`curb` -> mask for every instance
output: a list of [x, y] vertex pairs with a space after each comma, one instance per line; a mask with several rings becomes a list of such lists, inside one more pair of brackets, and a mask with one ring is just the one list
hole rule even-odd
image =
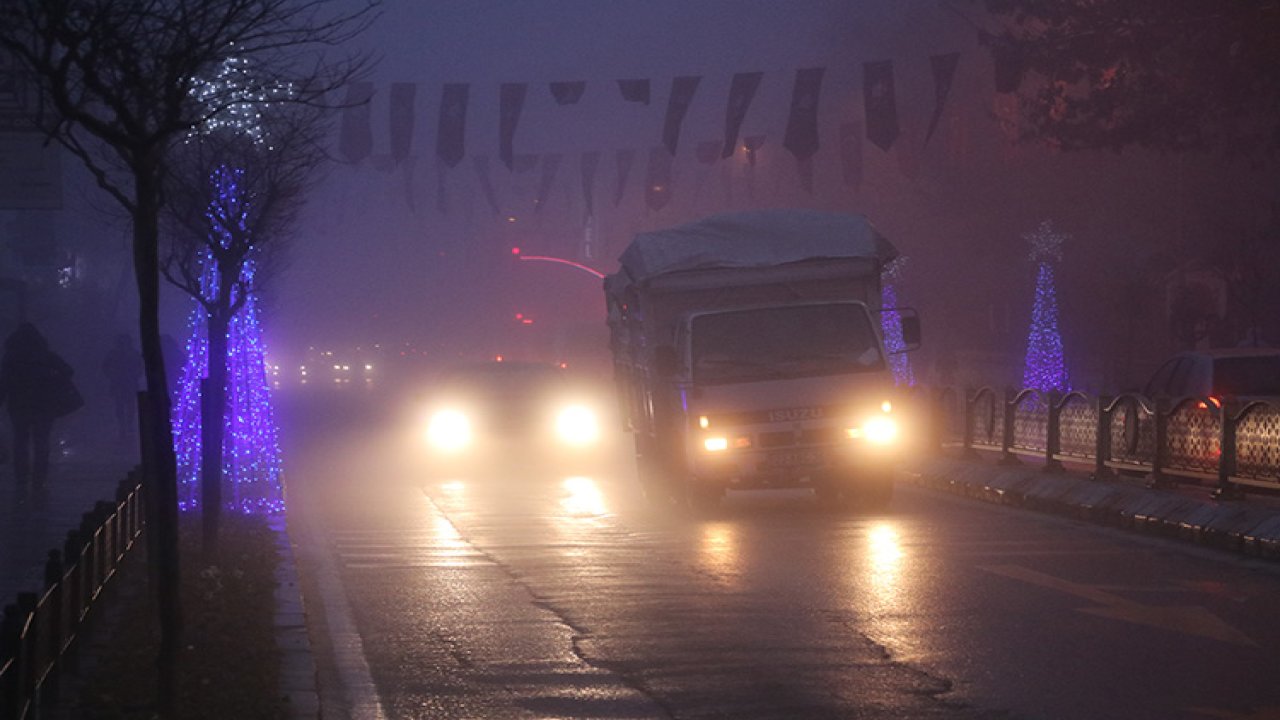
[[276, 608], [274, 621], [276, 642], [281, 655], [280, 695], [287, 703], [286, 716], [292, 720], [314, 720], [321, 716], [317, 680], [317, 671], [309, 639], [296, 562], [285, 518], [281, 516], [271, 519], [269, 524], [276, 534], [276, 546], [280, 561], [277, 566], [275, 596]]
[[1251, 557], [1280, 561], [1280, 507], [1250, 500], [1220, 501], [1212, 499], [1204, 487], [1193, 492], [1149, 488], [1124, 479], [1096, 481], [1076, 471], [1048, 472], [1037, 466], [998, 466], [974, 460], [935, 458], [902, 472], [904, 477], [915, 484], [997, 504], [1060, 515], [1099, 524], [1189, 542]]

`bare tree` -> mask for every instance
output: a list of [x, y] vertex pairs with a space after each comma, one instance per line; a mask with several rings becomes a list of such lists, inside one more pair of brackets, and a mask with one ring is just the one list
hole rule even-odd
[[37, 119], [45, 132], [82, 162], [99, 184], [131, 216], [132, 253], [139, 300], [139, 334], [146, 367], [146, 399], [143, 408], [144, 467], [148, 485], [152, 542], [161, 630], [161, 712], [172, 715], [174, 668], [181, 632], [178, 580], [176, 463], [169, 431], [170, 405], [161, 350], [159, 320], [159, 226], [164, 197], [162, 182], [174, 142], [247, 101], [241, 92], [229, 90], [221, 97], [216, 89], [195, 101], [199, 78], [212, 77], [228, 57], [252, 59], [264, 84], [300, 88], [292, 102], [319, 103], [325, 92], [343, 83], [365, 63], [361, 56], [331, 59], [325, 55], [366, 28], [376, 18], [376, 0], [359, 0], [352, 10], [335, 12], [322, 0], [0, 0], [0, 44], [38, 89], [47, 111]]
[[201, 496], [204, 554], [211, 559], [215, 553], [222, 500], [224, 417], [226, 413], [229, 352], [228, 337], [231, 321], [271, 275], [317, 170], [327, 157], [319, 141], [327, 134], [329, 115], [319, 108], [279, 102], [262, 108], [247, 108], [237, 122], [200, 130], [177, 147], [166, 183], [168, 205], [162, 273], [169, 282], [195, 299], [205, 313], [208, 342], [208, 382], [200, 397], [210, 422], [202, 423]]

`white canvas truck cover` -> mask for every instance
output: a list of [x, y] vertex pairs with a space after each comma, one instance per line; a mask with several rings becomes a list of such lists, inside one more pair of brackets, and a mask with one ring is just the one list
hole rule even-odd
[[621, 270], [605, 282], [607, 290], [633, 284], [643, 284], [647, 279], [672, 272], [697, 269], [767, 267], [823, 258], [869, 258], [882, 265], [897, 256], [897, 250], [861, 215], [792, 209], [773, 209], [716, 215], [680, 226], [637, 235], [620, 257]]

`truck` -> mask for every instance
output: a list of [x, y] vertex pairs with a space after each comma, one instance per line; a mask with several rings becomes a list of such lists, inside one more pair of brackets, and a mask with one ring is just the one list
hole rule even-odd
[[625, 427], [634, 435], [637, 471], [645, 497], [657, 502], [680, 502], [699, 509], [714, 507], [728, 490], [810, 486], [825, 503], [881, 509], [891, 501], [894, 469], [903, 451], [904, 415], [895, 405], [895, 385], [882, 328], [887, 313], [894, 324], [894, 353], [920, 346], [920, 319], [914, 309], [881, 307], [881, 272], [898, 252], [862, 215], [791, 209], [774, 209], [716, 215], [677, 227], [637, 234], [619, 257], [619, 269], [603, 279], [615, 382]]

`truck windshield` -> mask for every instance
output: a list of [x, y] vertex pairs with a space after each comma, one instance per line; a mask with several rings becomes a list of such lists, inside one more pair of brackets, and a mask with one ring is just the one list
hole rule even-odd
[[871, 371], [884, 368], [878, 341], [865, 308], [859, 304], [840, 303], [790, 306], [741, 310], [704, 315], [694, 318], [691, 328], [693, 374], [696, 382], [710, 384]]

